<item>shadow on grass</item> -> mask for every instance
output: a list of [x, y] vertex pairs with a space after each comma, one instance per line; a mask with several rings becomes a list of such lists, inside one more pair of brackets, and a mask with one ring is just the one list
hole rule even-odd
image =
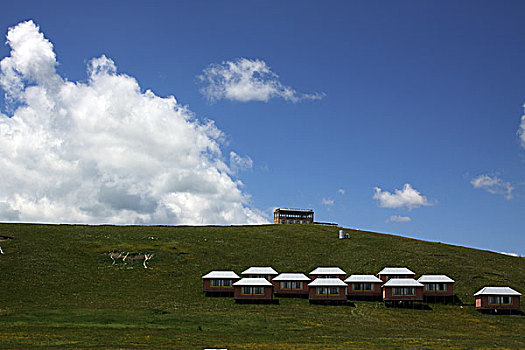
[[235, 303], [240, 304], [268, 304], [279, 305], [280, 303], [278, 299], [270, 299], [272, 300], [266, 299], [235, 299]]
[[495, 309], [491, 310], [475, 310], [478, 311], [478, 312], [483, 314], [498, 315], [514, 315], [525, 316], [525, 312], [524, 312], [520, 310], [500, 310]]
[[431, 311], [433, 310], [429, 305], [420, 303], [415, 303], [411, 304], [407, 303], [386, 303], [384, 307], [391, 308], [414, 309], [415, 310], [424, 310]]
[[465, 305], [462, 301], [457, 295], [452, 295], [454, 296], [425, 296], [424, 298], [424, 302], [429, 303], [451, 305]]
[[331, 300], [324, 301], [310, 300], [310, 305], [332, 306], [341, 306], [354, 307], [355, 309], [356, 305], [353, 302], [349, 301], [329, 301]]

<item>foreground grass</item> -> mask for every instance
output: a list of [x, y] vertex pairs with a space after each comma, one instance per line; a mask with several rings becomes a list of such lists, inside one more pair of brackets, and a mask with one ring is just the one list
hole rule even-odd
[[[0, 243], [6, 254], [0, 257], [2, 292], [0, 296], [0, 348], [28, 348], [37, 346], [55, 348], [164, 348], [187, 349], [218, 347], [233, 349], [307, 349], [398, 348], [525, 348], [525, 317], [481, 315], [474, 311], [472, 294], [485, 285], [508, 285], [523, 292], [525, 284], [525, 259], [465, 248], [361, 231], [350, 231], [351, 240], [338, 240], [336, 228], [315, 226], [197, 227], [141, 227], [26, 225], [2, 224], [0, 234], [16, 238]], [[355, 307], [309, 305], [306, 300], [281, 299], [281, 305], [236, 305], [231, 298], [205, 298], [202, 293], [201, 276], [212, 269], [232, 269], [239, 273], [250, 265], [271, 266], [282, 272], [308, 272], [318, 266], [340, 266], [349, 273], [376, 273], [385, 266], [407, 266], [417, 273], [446, 273], [456, 280], [455, 293], [464, 302], [463, 306], [431, 305], [432, 310], [389, 309], [376, 302], [358, 302]], [[113, 264], [103, 253], [110, 250], [156, 253], [146, 270], [138, 263], [132, 265]]]

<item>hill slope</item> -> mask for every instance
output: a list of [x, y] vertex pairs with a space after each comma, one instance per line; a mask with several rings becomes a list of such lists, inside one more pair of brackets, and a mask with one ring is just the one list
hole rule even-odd
[[[525, 348], [525, 317], [480, 315], [474, 311], [472, 294], [485, 285], [508, 285], [522, 292], [525, 288], [525, 259], [506, 256], [490, 252], [369, 232], [348, 230], [352, 239], [338, 240], [336, 228], [320, 226], [278, 225], [239, 227], [141, 227], [0, 224], [0, 236], [10, 236], [16, 239], [0, 242], [5, 254], [0, 256], [0, 348], [19, 348], [37, 346], [72, 348], [142, 348], [146, 346], [183, 349], [211, 347], [267, 349], [335, 349], [389, 347], [409, 348], [422, 347], [459, 348], [484, 347]], [[213, 269], [243, 271], [248, 266], [269, 266], [281, 272], [308, 272], [318, 266], [339, 266], [350, 274], [376, 273], [385, 266], [407, 266], [419, 275], [434, 273], [447, 274], [456, 280], [455, 291], [465, 306], [431, 305], [432, 310], [389, 309], [377, 302], [358, 302], [355, 307], [309, 305], [306, 300], [281, 299], [281, 305], [235, 305], [232, 298], [205, 298], [202, 292], [201, 276]], [[140, 262], [125, 265], [118, 263], [114, 265], [105, 252], [114, 250], [134, 252], [152, 251], [155, 255], [145, 270]]]

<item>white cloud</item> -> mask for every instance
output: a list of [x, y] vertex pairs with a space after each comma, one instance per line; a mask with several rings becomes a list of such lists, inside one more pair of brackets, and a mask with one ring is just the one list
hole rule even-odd
[[[10, 55], [1, 61], [0, 83], [12, 112], [10, 116], [0, 115], [0, 220], [40, 222], [71, 222], [128, 224], [137, 223], [188, 224], [250, 224], [268, 222], [262, 214], [249, 206], [249, 195], [241, 191], [242, 183], [232, 178], [230, 170], [221, 153], [222, 134], [211, 121], [201, 122], [171, 96], [163, 98], [148, 90], [143, 92], [134, 77], [118, 73], [112, 60], [104, 56], [88, 61], [88, 82], [70, 82], [58, 75], [54, 69], [57, 64], [52, 44], [40, 33], [38, 28], [31, 20], [9, 29], [6, 41], [12, 49]], [[248, 158], [244, 158], [245, 165], [249, 163]]]
[[405, 184], [402, 190], [396, 189], [394, 193], [383, 191], [378, 187], [374, 187], [375, 193], [373, 198], [379, 201], [378, 206], [386, 208], [397, 208], [406, 207], [410, 210], [422, 206], [429, 206], [434, 204], [429, 202], [425, 196], [423, 196], [409, 184]]
[[402, 222], [410, 222], [411, 220], [411, 218], [406, 216], [394, 215], [393, 215], [388, 219], [387, 218], [386, 223], [393, 222], [401, 223]]
[[323, 198], [322, 199], [322, 204], [325, 205], [329, 206], [333, 206], [335, 202], [333, 199]]
[[198, 77], [204, 85], [200, 91], [209, 101], [214, 102], [218, 100], [227, 99], [234, 101], [246, 102], [251, 101], [262, 101], [266, 102], [272, 98], [281, 98], [287, 101], [296, 102], [303, 100], [318, 100], [323, 98], [326, 94], [306, 94], [300, 93], [288, 86], [283, 85], [278, 79], [278, 75], [271, 71], [270, 67], [263, 61], [256, 59], [239, 58], [234, 61], [225, 61], [220, 64], [212, 64], [205, 69]]
[[337, 190], [337, 192], [342, 195], [345, 195], [345, 190], [341, 188]]
[[499, 253], [505, 255], [506, 255], [514, 257], [520, 257], [520, 255], [516, 253], [502, 252]]
[[230, 151], [230, 169], [231, 169], [235, 172], [239, 171], [240, 170], [250, 169], [253, 167], [253, 163], [252, 159], [248, 156], [242, 157], [240, 156], [236, 153], [232, 151], [231, 153]]
[[471, 184], [472, 184], [474, 188], [480, 188], [485, 190], [492, 194], [499, 194], [504, 195], [507, 200], [514, 198], [512, 192], [514, 188], [511, 183], [502, 180], [496, 176], [481, 175], [471, 180]]
[[[525, 116], [524, 114], [521, 118], [521, 122], [518, 131], [518, 136], [520, 137], [521, 143], [522, 146], [525, 147]], [[524, 107], [525, 109], [525, 104]]]

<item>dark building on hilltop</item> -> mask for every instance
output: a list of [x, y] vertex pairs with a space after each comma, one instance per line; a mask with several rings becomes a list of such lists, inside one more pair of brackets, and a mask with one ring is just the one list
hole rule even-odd
[[274, 212], [274, 224], [314, 224], [314, 211], [310, 209], [295, 209], [281, 208], [277, 208]]

